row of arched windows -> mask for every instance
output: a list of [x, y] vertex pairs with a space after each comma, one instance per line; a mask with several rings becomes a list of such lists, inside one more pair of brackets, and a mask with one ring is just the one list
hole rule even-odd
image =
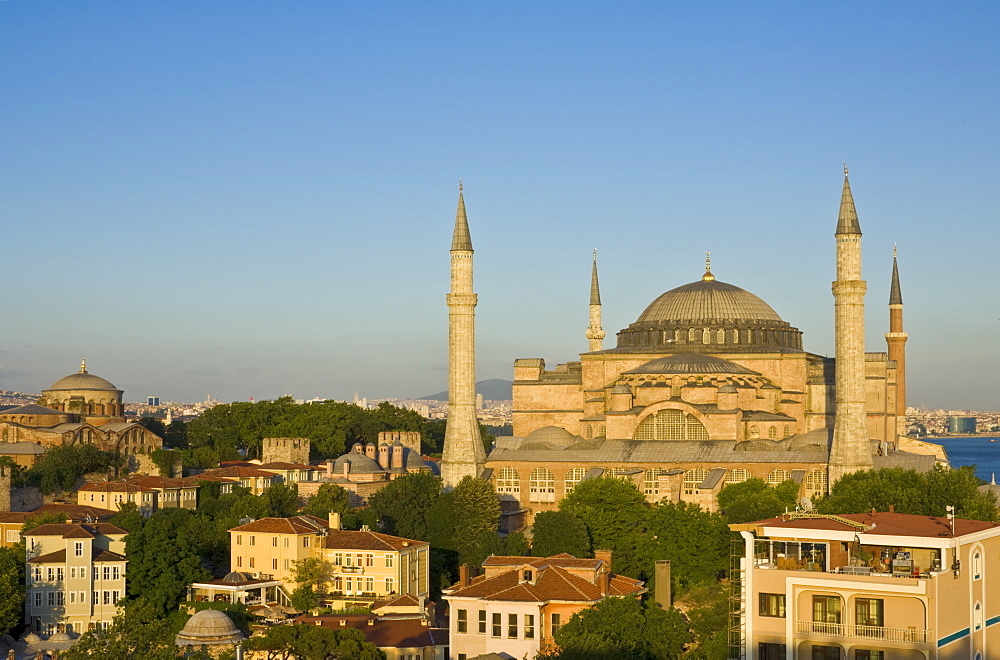
[[[529, 502], [555, 502], [555, 478], [552, 471], [544, 467], [539, 467], [532, 470], [528, 477]], [[495, 492], [519, 496], [521, 490], [521, 476], [515, 468], [506, 465], [497, 471], [495, 481]], [[827, 493], [827, 470], [818, 468], [811, 471], [805, 476], [804, 485], [807, 495]], [[645, 469], [642, 489], [646, 495], [658, 495], [665, 491], [661, 485], [661, 479], [669, 470], [662, 468]], [[709, 469], [695, 468], [685, 472], [682, 481], [685, 494], [693, 494], [709, 475]], [[586, 467], [573, 467], [564, 476], [564, 491], [566, 495], [572, 493], [577, 484], [584, 479], [588, 471]], [[726, 484], [743, 483], [754, 476], [745, 468], [733, 468], [726, 473]], [[603, 468], [605, 477], [622, 479], [631, 482], [635, 468], [616, 467], [611, 469]], [[779, 468], [769, 472], [764, 480], [771, 485], [777, 485], [791, 478], [791, 473], [787, 470]]]
[[[748, 430], [748, 435], [750, 439], [760, 439], [761, 435], [760, 428], [756, 425], [751, 425]], [[767, 438], [773, 440], [777, 439], [778, 430], [776, 425], [771, 425], [767, 427]], [[791, 433], [791, 426], [785, 423], [783, 430], [782, 438], [790, 437]]]

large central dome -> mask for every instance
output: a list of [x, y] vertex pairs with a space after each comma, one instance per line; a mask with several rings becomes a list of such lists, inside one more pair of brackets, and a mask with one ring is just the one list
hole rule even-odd
[[715, 280], [702, 279], [673, 289], [664, 293], [652, 302], [638, 318], [637, 323], [664, 321], [685, 322], [701, 322], [711, 320], [782, 321], [781, 317], [763, 300], [751, 293], [737, 286]]
[[667, 291], [652, 302], [633, 324], [619, 332], [616, 351], [634, 352], [699, 353], [730, 353], [797, 352], [802, 350], [801, 333], [785, 321], [762, 299], [739, 287], [716, 280], [707, 268], [702, 279]]

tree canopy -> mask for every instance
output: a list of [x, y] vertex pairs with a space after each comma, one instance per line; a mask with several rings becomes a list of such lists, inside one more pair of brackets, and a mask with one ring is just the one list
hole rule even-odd
[[558, 649], [544, 656], [560, 660], [668, 660], [680, 658], [692, 637], [680, 612], [673, 608], [665, 610], [650, 602], [644, 604], [637, 599], [612, 597], [602, 600], [595, 606], [576, 613], [560, 628], [555, 637]]
[[772, 518], [788, 510], [794, 510], [798, 502], [799, 484], [791, 479], [772, 487], [760, 478], [751, 478], [743, 482], [726, 485], [718, 492], [717, 501], [727, 523], [741, 523]]
[[33, 466], [25, 472], [24, 477], [28, 484], [37, 486], [44, 495], [75, 490], [79, 479], [88, 473], [95, 472], [109, 473], [124, 466], [124, 458], [119, 452], [106, 452], [91, 444], [77, 444], [51, 447], [37, 459]]
[[386, 655], [373, 644], [366, 641], [364, 635], [360, 631], [350, 628], [333, 630], [313, 625], [301, 624], [272, 626], [267, 628], [262, 635], [252, 637], [244, 643], [245, 649], [259, 653], [268, 660], [326, 660], [331, 657], [340, 660], [385, 660]]
[[996, 500], [992, 493], [979, 491], [978, 487], [983, 483], [975, 476], [974, 467], [964, 466], [956, 469], [938, 465], [933, 470], [924, 473], [898, 468], [889, 468], [861, 471], [846, 475], [834, 483], [829, 496], [817, 502], [817, 512], [830, 514], [863, 513], [873, 510], [887, 511], [891, 504], [896, 512], [929, 516], [946, 516], [946, 506], [955, 506], [955, 517], [998, 522]]
[[550, 556], [561, 553], [567, 553], [579, 558], [592, 557], [592, 552], [587, 527], [582, 520], [569, 511], [546, 511], [535, 514], [532, 537], [532, 554], [541, 557]]
[[402, 476], [392, 481], [369, 498], [368, 505], [379, 518], [383, 532], [423, 541], [430, 541], [430, 516], [441, 490], [441, 479], [429, 472], [418, 472]]

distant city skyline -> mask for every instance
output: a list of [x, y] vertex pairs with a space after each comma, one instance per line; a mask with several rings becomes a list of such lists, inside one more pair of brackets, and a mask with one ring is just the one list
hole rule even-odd
[[707, 249], [717, 278], [756, 293], [802, 333], [805, 349], [833, 355], [834, 233], [845, 158], [864, 235], [867, 351], [884, 351], [893, 245], [897, 243], [907, 333], [908, 404], [938, 408], [996, 410], [998, 381], [1000, 138], [995, 119], [1000, 61], [993, 32], [1000, 8], [988, 3], [947, 6], [890, 2], [873, 5], [632, 5], [624, 8], [582, 3], [506, 8], [412, 3], [384, 7], [322, 3], [74, 3], [39, 0], [0, 3], [0, 78], [6, 93], [0, 132], [0, 216], [4, 230], [0, 388], [38, 392], [87, 361], [88, 369], [125, 390], [126, 400], [270, 399], [289, 392], [298, 398], [413, 397], [447, 387], [448, 251], [462, 176], [476, 263], [478, 380], [511, 378], [514, 358], [542, 357], [551, 365], [586, 351], [591, 250], [598, 249], [607, 348], [659, 293], [700, 278]]

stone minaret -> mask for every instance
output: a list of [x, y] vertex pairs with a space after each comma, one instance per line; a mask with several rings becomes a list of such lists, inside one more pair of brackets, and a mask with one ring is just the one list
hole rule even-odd
[[485, 454], [476, 413], [475, 366], [475, 334], [474, 319], [477, 296], [473, 291], [473, 249], [467, 220], [461, 182], [451, 253], [451, 292], [447, 296], [449, 311], [449, 400], [446, 433], [441, 464], [441, 475], [446, 489], [454, 488], [466, 474], [477, 478], [484, 470]]
[[595, 248], [593, 259], [590, 299], [590, 324], [585, 336], [589, 341], [589, 352], [599, 351], [603, 349], [603, 341], [605, 334], [602, 327], [601, 310], [601, 303], [598, 279], [597, 263], [596, 259], [597, 251]]
[[866, 284], [861, 278], [861, 232], [845, 166], [845, 177], [836, 235], [836, 268], [837, 278], [832, 287], [835, 303], [835, 385], [836, 401], [834, 435], [830, 454], [829, 477], [830, 485], [846, 474], [873, 467], [867, 424], [865, 392], [864, 305]]
[[896, 394], [896, 436], [902, 436], [906, 435], [906, 411], [905, 346], [908, 336], [903, 329], [903, 304], [899, 280], [896, 250], [894, 245], [893, 256], [893, 267], [889, 303], [890, 323], [889, 332], [885, 335], [888, 347], [888, 359], [896, 362], [897, 377]]

